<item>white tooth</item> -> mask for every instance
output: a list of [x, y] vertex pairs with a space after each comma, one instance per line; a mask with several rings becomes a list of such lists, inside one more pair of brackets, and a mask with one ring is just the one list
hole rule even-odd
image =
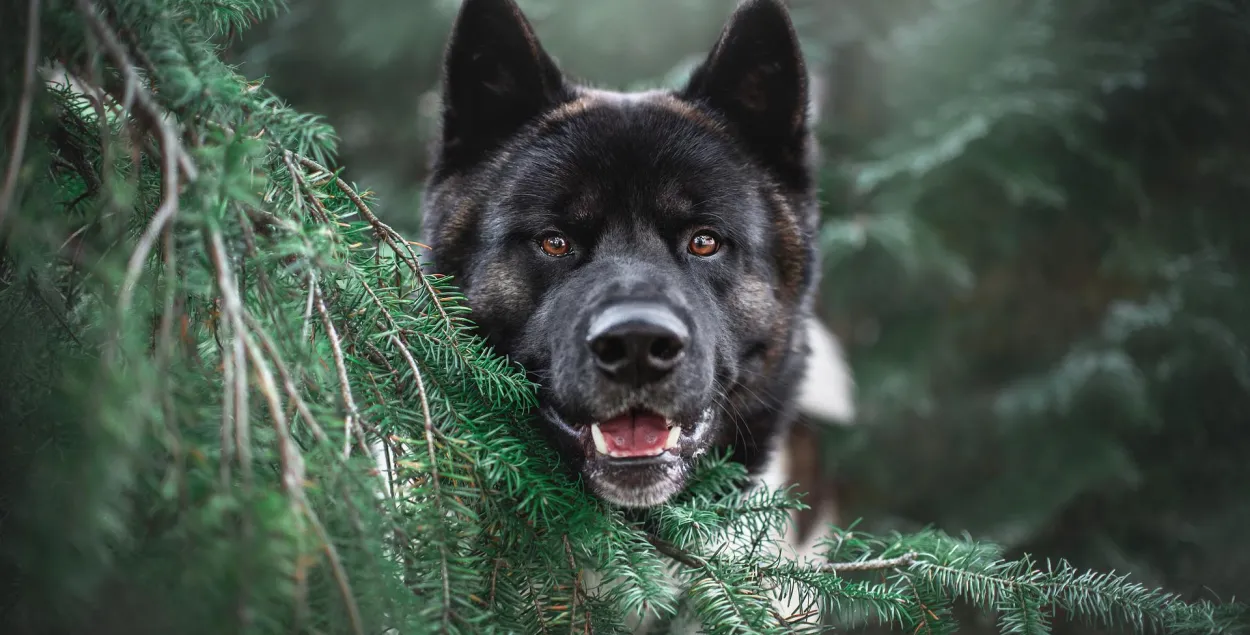
[[598, 423], [592, 425], [591, 430], [593, 440], [596, 450], [600, 454], [608, 454], [608, 450], [605, 438]]
[[680, 433], [681, 431], [679, 426], [673, 426], [669, 431], [667, 440], [663, 449], [671, 449], [677, 447], [680, 437]]

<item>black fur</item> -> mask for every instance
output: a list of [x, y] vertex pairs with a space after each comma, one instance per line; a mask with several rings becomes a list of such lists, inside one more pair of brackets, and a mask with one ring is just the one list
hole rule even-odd
[[[750, 0], [740, 5], [706, 60], [682, 90], [628, 95], [587, 89], [563, 77], [512, 0], [464, 0], [446, 55], [443, 130], [426, 196], [425, 238], [432, 248], [434, 270], [454, 277], [465, 293], [475, 321], [495, 348], [521, 363], [540, 382], [541, 419], [554, 444], [597, 494], [614, 503], [635, 507], [659, 504], [680, 490], [694, 459], [714, 447], [734, 447], [736, 459], [757, 471], [794, 419], [793, 403], [806, 351], [801, 324], [809, 311], [816, 270], [806, 71], [789, 18], [780, 0]], [[597, 371], [585, 341], [589, 322], [612, 303], [637, 300], [656, 302], [688, 326], [691, 337], [678, 366], [660, 382], [642, 386], [615, 383]], [[680, 453], [655, 460], [618, 461], [595, 455], [588, 426], [631, 409], [647, 409], [682, 426]], [[721, 250], [706, 259], [687, 252], [691, 235], [708, 227], [721, 239]], [[573, 246], [569, 255], [554, 258], [539, 249], [542, 237], [560, 231]]]

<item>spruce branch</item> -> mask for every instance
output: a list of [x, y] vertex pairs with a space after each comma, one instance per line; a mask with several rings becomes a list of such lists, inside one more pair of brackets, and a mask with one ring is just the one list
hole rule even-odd
[[18, 105], [18, 113], [13, 132], [9, 160], [4, 173], [3, 184], [0, 188], [0, 230], [2, 230], [15, 193], [18, 177], [24, 157], [25, 147], [30, 125], [30, 117], [36, 84], [36, 76], [40, 47], [40, 0], [28, 0], [28, 18], [21, 95]]
[[[532, 383], [474, 333], [467, 307], [449, 279], [424, 273], [417, 246], [380, 220], [367, 195], [327, 169], [328, 135], [300, 129], [306, 121], [223, 64], [208, 33], [271, 10], [271, 0], [81, 1], [58, 14], [43, 6], [43, 39], [65, 39], [86, 31], [89, 66], [67, 59], [76, 87], [45, 92], [58, 114], [44, 123], [37, 91], [25, 156], [53, 169], [20, 178], [8, 211], [39, 202], [34, 192], [67, 192], [67, 214], [45, 214], [56, 253], [75, 252], [69, 274], [8, 305], [21, 313], [53, 311], [43, 328], [93, 357], [90, 311], [136, 304], [144, 271], [160, 285], [153, 310], [118, 312], [120, 326], [141, 325], [150, 342], [110, 337], [103, 345], [127, 352], [83, 372], [103, 389], [95, 396], [102, 409], [87, 458], [130, 480], [103, 498], [117, 527], [144, 527], [124, 543], [135, 551], [87, 573], [153, 590], [153, 606], [201, 594], [214, 622], [180, 632], [237, 630], [239, 626], [289, 632], [529, 631], [570, 632], [617, 624], [636, 611], [675, 616], [680, 591], [669, 584], [670, 559], [692, 591], [696, 616], [713, 632], [806, 632], [813, 611], [852, 623], [876, 619], [905, 632], [954, 628], [949, 606], [963, 599], [983, 613], [997, 613], [1002, 632], [1045, 632], [1054, 609], [1095, 622], [1180, 632], [1216, 632], [1225, 616], [1122, 579], [1000, 560], [997, 548], [923, 532], [881, 540], [844, 532], [821, 564], [761, 556], [794, 505], [783, 493], [736, 494], [740, 479], [726, 465], [693, 481], [687, 493], [636, 525], [577, 486], [526, 418], [535, 405]], [[382, 485], [351, 444], [381, 437], [387, 477]], [[103, 553], [119, 542], [112, 527], [73, 544]], [[603, 595], [589, 593], [583, 576], [591, 569], [620, 584]], [[40, 231], [5, 245], [33, 263]], [[784, 618], [766, 601], [773, 592], [794, 595], [800, 603]], [[137, 218], [138, 228], [115, 224], [102, 240], [89, 229], [119, 218]], [[171, 552], [194, 577], [158, 570]], [[14, 91], [0, 110], [17, 113], [24, 96]], [[329, 427], [345, 412], [343, 448]], [[58, 41], [53, 50], [81, 51], [80, 42]], [[92, 256], [122, 247], [122, 262]], [[136, 419], [163, 417], [167, 426], [132, 424]], [[17, 51], [26, 25], [7, 34]], [[372, 253], [361, 253], [355, 241], [368, 234]], [[109, 280], [130, 280], [119, 295]], [[101, 179], [101, 169], [127, 177]], [[110, 196], [116, 183], [128, 196]], [[33, 133], [52, 128], [51, 140]]]
[[272, 374], [257, 348], [250, 340], [245, 325], [244, 310], [230, 270], [223, 239], [218, 230], [209, 231], [209, 249], [218, 277], [218, 285], [223, 297], [222, 309], [225, 318], [232, 323], [235, 340], [247, 353], [256, 367], [262, 394], [266, 397], [272, 423], [279, 440], [283, 485], [298, 512], [307, 518], [317, 534], [331, 566], [332, 574], [337, 583], [355, 635], [363, 635], [364, 630], [358, 606], [340, 556], [318, 515], [309, 503], [303, 488], [304, 472], [302, 459], [289, 432]]
[[842, 562], [824, 563], [815, 568], [820, 571], [839, 573], [859, 572], [906, 568], [916, 561], [918, 554], [914, 552], [910, 552], [901, 556], [890, 558], [882, 558], [849, 562]]
[[353, 635], [364, 635], [365, 631], [359, 608], [346, 571], [341, 558], [329, 535], [319, 517], [305, 498], [301, 494], [298, 500], [300, 507], [312, 526], [320, 541], [331, 567], [332, 575], [336, 582], [343, 602], [348, 612]]
[[534, 588], [532, 578], [526, 574], [525, 578], [533, 606], [535, 611], [536, 619], [541, 631], [545, 635], [549, 635], [549, 631], [544, 616], [544, 610], [541, 605], [540, 598]]
[[388, 244], [397, 257], [407, 263], [418, 281], [429, 295], [442, 320], [450, 331], [453, 324], [442, 303], [438, 294], [422, 271], [418, 259], [406, 240], [388, 225], [380, 220], [369, 208], [358, 193], [338, 175], [309, 158], [300, 156], [299, 161], [305, 166], [334, 176], [336, 184], [349, 198], [361, 214], [375, 230], [376, 234]]
[[325, 224], [333, 223], [330, 214], [316, 197], [313, 192], [307, 185], [304, 179], [303, 173], [294, 166], [291, 151], [283, 149], [282, 154], [283, 160], [292, 179], [292, 197], [298, 209], [302, 208], [303, 197], [300, 192], [306, 193], [311, 206], [315, 213], [313, 217]]
[[[246, 333], [241, 316], [243, 308], [228, 260], [220, 232], [214, 229], [206, 235], [208, 250], [216, 272], [218, 287], [222, 296], [221, 308], [222, 314], [231, 331], [231, 344], [224, 359], [224, 368], [226, 372], [225, 401], [230, 407], [223, 407], [223, 426], [229, 426], [230, 434], [223, 433], [223, 439], [232, 438], [234, 443], [234, 452], [244, 476], [244, 482], [250, 486], [252, 465], [249, 437], [249, 425], [247, 355], [245, 340]], [[228, 420], [224, 418], [227, 411], [231, 413]]]
[[323, 443], [329, 443], [330, 439], [318, 422], [299, 392], [287, 366], [275, 344], [257, 320], [249, 313], [244, 313], [245, 323], [251, 331], [256, 334], [263, 351], [273, 362], [283, 386], [284, 391], [293, 404], [301, 418], [309, 428], [316, 440]]
[[118, 309], [122, 314], [127, 311], [143, 265], [162, 231], [177, 216], [180, 175], [193, 182], [197, 177], [194, 162], [182, 147], [178, 135], [162, 109], [142, 85], [133, 65], [114, 31], [100, 16], [90, 0], [76, 0], [79, 12], [125, 79], [126, 99], [123, 103], [128, 105], [132, 101], [145, 123], [159, 138], [162, 161], [162, 201], [150, 223], [141, 235], [128, 263], [119, 295]]
[[701, 569], [707, 566], [703, 560], [654, 534], [648, 533], [646, 537], [650, 544], [663, 554], [688, 567], [696, 569]]
[[[582, 572], [577, 566], [569, 541], [567, 532], [561, 536], [561, 539], [571, 572], [574, 578], [570, 608], [570, 634], [576, 633], [577, 629], [577, 622], [576, 617], [578, 606], [579, 596], [586, 595], [582, 588]], [[589, 614], [586, 615], [586, 628], [589, 629]]]
[[314, 286], [313, 295], [327, 335], [329, 339], [339, 383], [340, 395], [348, 412], [345, 418], [344, 443], [343, 454], [345, 458], [350, 456], [353, 436], [353, 423], [358, 417], [358, 410], [348, 377], [348, 372], [344, 359], [342, 343], [327, 309], [320, 287]]
[[[437, 506], [439, 518], [446, 518], [446, 513], [443, 504], [439, 471], [434, 439], [435, 430], [423, 379], [417, 363], [408, 349], [395, 334], [390, 334], [390, 340], [401, 354], [413, 374], [416, 390], [419, 398], [424, 425], [424, 431], [430, 474], [429, 481], [433, 489], [433, 502]], [[452, 600], [448, 556], [445, 544], [440, 539], [438, 547], [440, 554], [440, 570], [442, 585], [442, 623], [445, 631], [449, 626], [452, 612]]]

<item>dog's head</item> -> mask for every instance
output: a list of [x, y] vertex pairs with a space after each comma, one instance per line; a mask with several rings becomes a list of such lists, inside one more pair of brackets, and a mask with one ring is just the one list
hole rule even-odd
[[748, 0], [737, 9], [710, 53], [682, 90], [621, 94], [576, 86], [557, 68], [512, 0], [464, 0], [446, 53], [442, 134], [426, 196], [425, 232], [436, 270], [453, 276], [464, 292], [476, 323], [496, 350], [521, 363], [540, 383], [541, 421], [559, 451], [601, 497], [622, 506], [657, 505], [682, 489], [692, 461], [712, 447], [756, 444], [782, 416], [799, 374], [802, 329], [815, 276], [806, 71], [791, 22], [780, 0]]

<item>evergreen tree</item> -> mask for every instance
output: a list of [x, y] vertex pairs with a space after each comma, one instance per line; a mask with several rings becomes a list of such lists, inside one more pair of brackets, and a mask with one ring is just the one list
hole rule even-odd
[[[0, 201], [0, 410], [6, 471], [0, 548], [6, 573], [4, 632], [357, 633], [621, 631], [631, 611], [670, 617], [685, 605], [710, 633], [807, 631], [791, 621], [821, 608], [836, 625], [878, 624], [904, 632], [954, 632], [957, 605], [994, 617], [1001, 632], [1046, 633], [1056, 616], [1134, 631], [1232, 633], [1246, 630], [1241, 605], [1183, 600], [1126, 578], [1023, 557], [1006, 560], [998, 547], [934, 530], [890, 532], [839, 531], [824, 547], [827, 563], [787, 562], [763, 554], [800, 493], [744, 490], [741, 468], [714, 456], [679, 500], [642, 514], [625, 514], [591, 497], [569, 478], [528, 422], [534, 392], [521, 370], [491, 352], [476, 335], [452, 280], [421, 274], [421, 250], [375, 214], [373, 196], [333, 168], [335, 133], [224, 63], [219, 50], [234, 34], [280, 9], [266, 0], [29, 0], [0, 5], [0, 60], [4, 61]], [[797, 594], [801, 615], [780, 615], [766, 599], [774, 592]], [[686, 592], [671, 587], [665, 573], [671, 566]], [[593, 588], [591, 574], [618, 584]], [[894, 174], [883, 161], [876, 183]], [[379, 474], [370, 447], [382, 447]]]
[[1250, 6], [1243, 2], [1156, 0], [1135, 3], [969, 0], [913, 3], [883, 20], [884, 8], [864, 3], [857, 23], [866, 55], [847, 56], [850, 101], [825, 118], [826, 141], [840, 152], [827, 174], [825, 315], [845, 337], [857, 376], [862, 427], [829, 440], [832, 469], [844, 483], [844, 515], [865, 517], [868, 529], [911, 531], [930, 524], [995, 540], [1014, 553], [1061, 554], [1096, 567], [1132, 571], [1146, 581], [1196, 597], [1244, 596], [1250, 589], [1250, 551], [1243, 538], [1250, 514], [1247, 414], [1250, 341], [1245, 241], [1250, 238], [1244, 169], [1250, 156], [1250, 130], [1241, 114], [1250, 104], [1244, 70], [1250, 67]]

